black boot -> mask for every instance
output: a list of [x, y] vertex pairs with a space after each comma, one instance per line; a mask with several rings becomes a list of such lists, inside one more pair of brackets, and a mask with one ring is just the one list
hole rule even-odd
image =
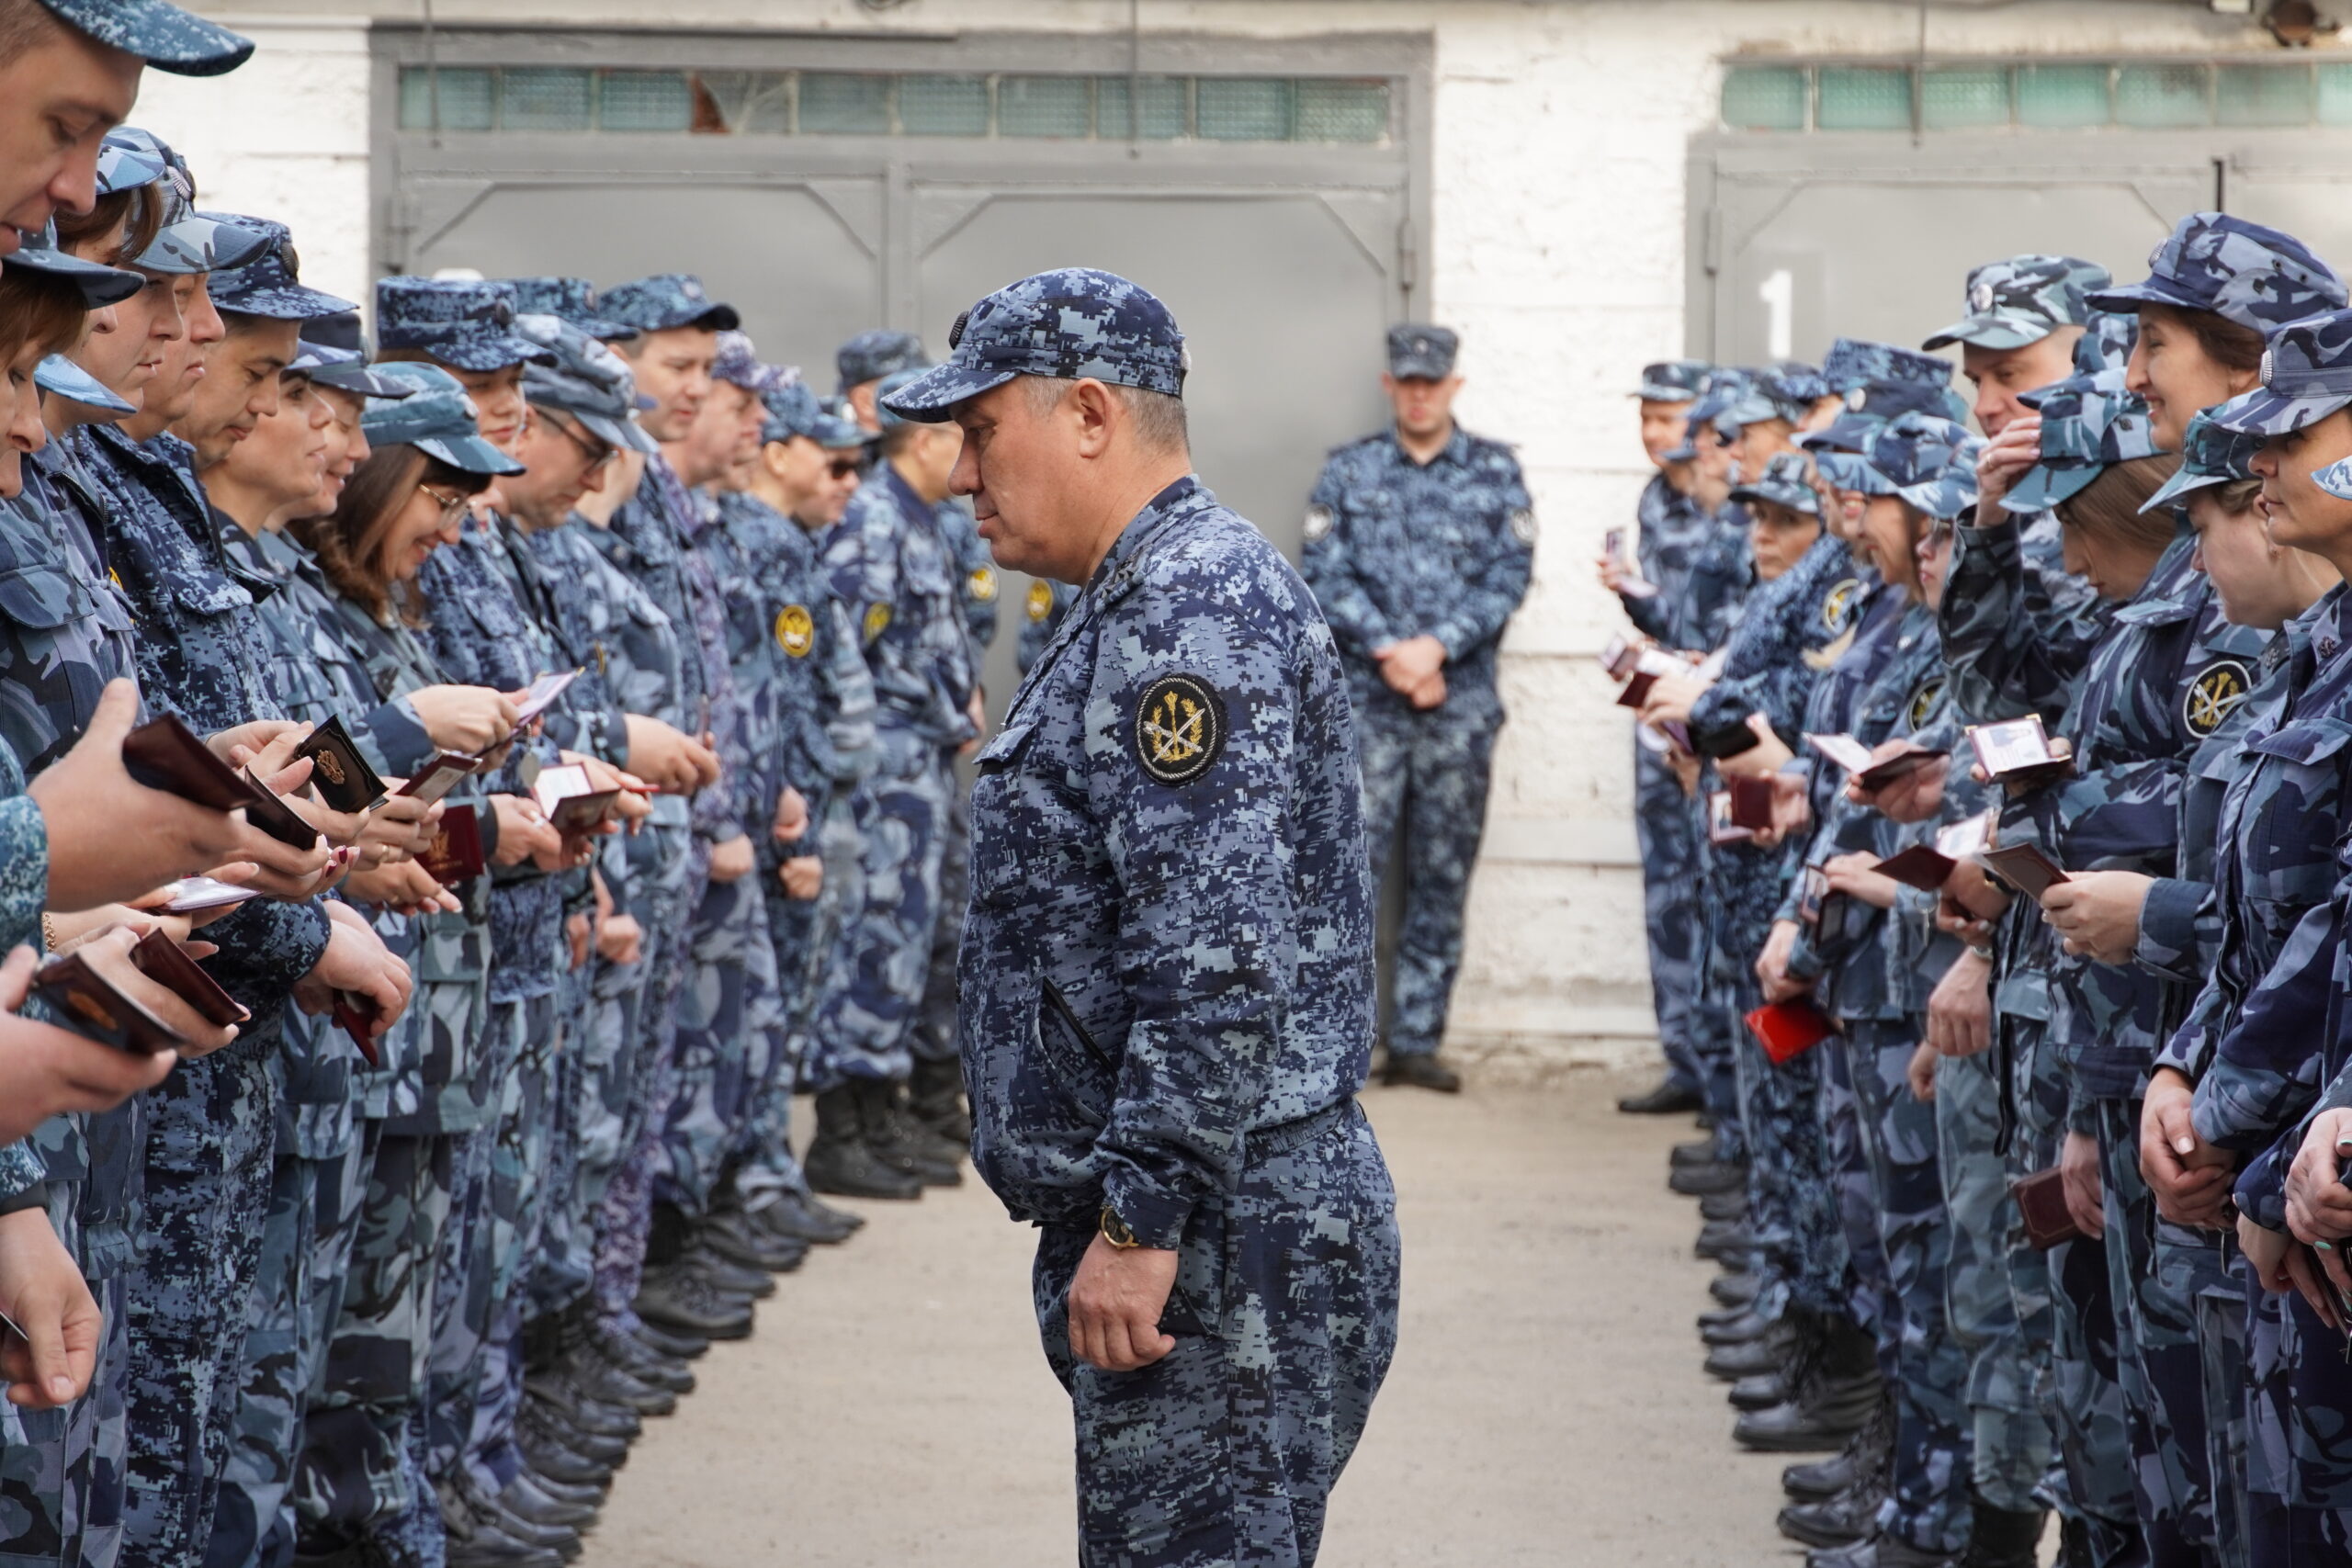
[[1761, 1337], [1770, 1330], [1779, 1320], [1760, 1314], [1751, 1307], [1741, 1310], [1727, 1321], [1702, 1325], [1700, 1336], [1708, 1346], [1716, 1347], [1746, 1343]]
[[1717, 1163], [1718, 1156], [1714, 1140], [1711, 1136], [1673, 1145], [1670, 1151], [1669, 1168], [1675, 1169]]
[[1753, 1302], [1762, 1283], [1755, 1274], [1742, 1272], [1719, 1273], [1709, 1284], [1710, 1294], [1719, 1303], [1726, 1306], [1746, 1306]]
[[771, 1273], [788, 1272], [798, 1268], [807, 1256], [808, 1242], [785, 1238], [758, 1224], [741, 1209], [714, 1210], [696, 1228], [697, 1246], [739, 1266]]
[[1754, 1233], [1745, 1221], [1723, 1221], [1705, 1224], [1693, 1246], [1694, 1257], [1716, 1260], [1727, 1267], [1736, 1267], [1751, 1257], [1755, 1247]]
[[1744, 1188], [1703, 1195], [1699, 1201], [1701, 1218], [1705, 1222], [1737, 1221], [1745, 1219], [1747, 1213], [1747, 1193]]
[[1391, 1051], [1388, 1055], [1380, 1078], [1385, 1087], [1414, 1087], [1449, 1094], [1460, 1093], [1463, 1080], [1458, 1073], [1438, 1061], [1434, 1053], [1400, 1054]]
[[909, 1085], [910, 1110], [912, 1115], [944, 1141], [968, 1149], [972, 1132], [960, 1062], [952, 1059], [944, 1061], [915, 1061]]
[[1747, 1169], [1744, 1164], [1724, 1161], [1713, 1161], [1705, 1164], [1686, 1166], [1670, 1170], [1668, 1185], [1670, 1190], [1686, 1196], [1700, 1197], [1713, 1193], [1746, 1190]]
[[963, 1147], [946, 1145], [914, 1117], [905, 1105], [900, 1084], [871, 1079], [860, 1085], [861, 1119], [867, 1148], [887, 1167], [919, 1179], [925, 1186], [947, 1187], [960, 1185]]
[[1663, 1115], [1686, 1113], [1699, 1110], [1702, 1102], [1695, 1091], [1678, 1086], [1668, 1077], [1645, 1094], [1620, 1098], [1616, 1106], [1622, 1113], [1640, 1115]]
[[592, 1527], [598, 1518], [599, 1509], [593, 1506], [563, 1500], [548, 1492], [527, 1470], [524, 1470], [497, 1495], [501, 1507], [513, 1516], [537, 1525], [583, 1530]]
[[[1892, 1420], [1874, 1413], [1872, 1421], [1861, 1429], [1849, 1448], [1857, 1459], [1855, 1480], [1834, 1496], [1817, 1501], [1793, 1503], [1781, 1510], [1777, 1521], [1781, 1533], [1811, 1548], [1834, 1548], [1862, 1540], [1876, 1534], [1878, 1511], [1892, 1484], [1892, 1442], [1871, 1442], [1874, 1429], [1883, 1427], [1891, 1438]], [[1882, 1411], [1891, 1411], [1891, 1401], [1883, 1401]]]
[[1849, 1321], [1840, 1320], [1826, 1327], [1825, 1344], [1799, 1396], [1772, 1409], [1744, 1414], [1735, 1427], [1735, 1440], [1751, 1450], [1771, 1452], [1836, 1451], [1870, 1419], [1883, 1394], [1873, 1343]]
[[817, 1191], [865, 1199], [905, 1201], [921, 1198], [923, 1183], [885, 1163], [867, 1145], [864, 1129], [865, 1096], [855, 1080], [816, 1095], [817, 1133], [803, 1161], [804, 1173]]
[[1719, 1380], [1733, 1381], [1776, 1369], [1784, 1363], [1796, 1347], [1795, 1330], [1785, 1322], [1776, 1325], [1763, 1337], [1744, 1342], [1716, 1347], [1710, 1352], [1703, 1365], [1707, 1374]]
[[739, 1265], [708, 1249], [698, 1247], [680, 1261], [678, 1267], [695, 1270], [721, 1294], [741, 1297], [747, 1301], [764, 1299], [775, 1294], [777, 1287], [774, 1277], [765, 1270]]
[[2040, 1542], [2047, 1518], [2043, 1509], [2015, 1511], [1995, 1507], [1979, 1496], [1973, 1498], [1973, 1521], [1970, 1547], [1962, 1560], [1962, 1568], [2036, 1568]]
[[678, 1330], [707, 1340], [745, 1338], [752, 1333], [752, 1313], [740, 1299], [718, 1293], [699, 1270], [683, 1266], [646, 1269], [633, 1307], [650, 1327]]
[[679, 1395], [693, 1393], [696, 1380], [685, 1359], [661, 1353], [638, 1336], [618, 1334], [598, 1325], [593, 1329], [588, 1343], [591, 1353], [645, 1384]]
[[1784, 1490], [1798, 1502], [1826, 1501], [1849, 1490], [1889, 1461], [1896, 1418], [1892, 1397], [1883, 1397], [1871, 1419], [1850, 1438], [1845, 1448], [1830, 1459], [1788, 1466], [1781, 1474]]
[[836, 1245], [847, 1239], [862, 1222], [857, 1217], [817, 1203], [801, 1193], [786, 1191], [746, 1212], [746, 1220], [756, 1229], [786, 1240], [809, 1245]]
[[711, 1337], [698, 1334], [687, 1329], [648, 1323], [641, 1319], [635, 1337], [642, 1346], [668, 1360], [684, 1363], [699, 1357], [709, 1349]]

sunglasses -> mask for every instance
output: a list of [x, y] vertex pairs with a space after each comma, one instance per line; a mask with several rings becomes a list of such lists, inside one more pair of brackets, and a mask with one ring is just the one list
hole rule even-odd
[[828, 471], [831, 477], [838, 479], [854, 476], [859, 471], [860, 462], [855, 458], [833, 459], [827, 464]]

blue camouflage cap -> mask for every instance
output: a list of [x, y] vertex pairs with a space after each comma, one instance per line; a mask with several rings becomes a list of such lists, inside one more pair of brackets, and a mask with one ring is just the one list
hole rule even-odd
[[1752, 480], [1744, 479], [1730, 490], [1730, 499], [1742, 502], [1760, 501], [1774, 503], [1804, 514], [1819, 515], [1819, 495], [1810, 481], [1807, 458], [1802, 453], [1781, 452], [1768, 458], [1763, 473]]
[[2104, 371], [2093, 376], [2075, 376], [2021, 396], [2019, 400], [2041, 413], [2040, 459], [2019, 478], [2001, 502], [2006, 510], [2025, 514], [2045, 510], [2082, 491], [2110, 465], [2159, 454], [2144, 400], [2125, 387], [2120, 371]]
[[399, 348], [422, 351], [438, 363], [476, 373], [497, 370], [543, 355], [547, 350], [513, 330], [516, 313], [512, 285], [500, 281], [440, 279], [395, 276], [378, 280], [376, 316], [379, 351]]
[[2143, 513], [2175, 502], [2190, 491], [2253, 477], [2250, 463], [2253, 454], [2260, 448], [2262, 437], [2233, 428], [2211, 416], [2260, 393], [2250, 392], [2210, 411], [2201, 411], [2192, 417], [2184, 433], [2181, 466], [2140, 509]]
[[2028, 254], [1985, 264], [1969, 271], [1965, 293], [1966, 316], [1926, 340], [1921, 347], [1934, 351], [1956, 343], [1998, 351], [2018, 348], [2042, 340], [2064, 326], [2086, 324], [2089, 310], [2088, 296], [2113, 284], [2109, 269], [2082, 259], [2063, 255]]
[[1800, 362], [1781, 361], [1754, 377], [1744, 395], [1727, 408], [1721, 417], [1724, 422], [1740, 426], [1777, 418], [1797, 424], [1809, 415], [1815, 404], [1830, 394], [1830, 386], [1818, 368]]
[[1853, 407], [1852, 395], [1874, 383], [1885, 386], [1915, 385], [1923, 389], [1939, 389], [1951, 386], [1952, 364], [1943, 357], [1884, 343], [1840, 337], [1834, 341], [1819, 370], [1828, 393], [1847, 397]]
[[1400, 323], [1388, 328], [1385, 339], [1388, 374], [1398, 379], [1417, 378], [1443, 379], [1453, 373], [1459, 349], [1459, 336], [1448, 328], [1420, 323]]
[[1191, 363], [1182, 334], [1164, 305], [1151, 293], [1122, 276], [1092, 268], [1066, 268], [1035, 275], [989, 295], [958, 319], [950, 333], [951, 357], [889, 393], [887, 407], [904, 419], [933, 423], [947, 420], [954, 405], [1023, 376], [1067, 379], [1092, 378], [1180, 398]]
[[1941, 520], [1955, 519], [1974, 505], [1977, 498], [1977, 461], [1984, 444], [1956, 422], [1912, 412], [1891, 420], [1874, 436], [1866, 456], [1871, 466], [1889, 479], [1895, 494], [1927, 516]]
[[762, 442], [783, 442], [804, 436], [825, 449], [835, 450], [863, 446], [866, 439], [865, 432], [854, 422], [830, 412], [807, 384], [796, 380], [762, 396], [768, 415], [762, 431]]
[[575, 276], [544, 276], [508, 279], [514, 291], [516, 314], [551, 314], [571, 322], [590, 335], [605, 341], [625, 341], [639, 335], [636, 328], [603, 314], [594, 287], [588, 279]]
[[2280, 328], [2270, 335], [2262, 358], [2258, 389], [2209, 411], [2217, 425], [2259, 436], [2278, 435], [2303, 428], [2352, 403], [2352, 311], [2341, 309]]
[[742, 323], [734, 307], [711, 300], [698, 277], [684, 273], [663, 273], [617, 285], [603, 292], [597, 308], [602, 315], [640, 333], [693, 327], [719, 332], [737, 330]]
[[720, 332], [711, 374], [713, 378], [760, 396], [779, 386], [796, 374], [783, 367], [760, 362], [752, 339], [739, 329]]
[[2075, 344], [2072, 358], [2075, 374], [2094, 375], [2103, 371], [2122, 371], [2127, 366], [2138, 342], [2139, 319], [2136, 311], [2091, 310], [2085, 333]]
[[545, 350], [545, 357], [526, 363], [521, 387], [531, 406], [552, 408], [569, 414], [609, 446], [649, 454], [658, 450], [658, 443], [635, 422], [639, 404], [632, 371], [625, 359], [579, 325], [554, 314], [529, 313], [517, 317], [514, 329]]
[[2342, 310], [2347, 303], [2346, 285], [2335, 272], [2291, 235], [2232, 215], [2206, 210], [2185, 217], [2150, 256], [2151, 277], [2138, 285], [2096, 290], [2087, 297], [2091, 307], [2111, 310], [2133, 310], [2145, 302], [2210, 311], [2267, 334], [2283, 325], [2320, 312]]
[[933, 363], [916, 333], [873, 329], [857, 333], [842, 344], [835, 355], [839, 391], [844, 394], [854, 387], [878, 380], [899, 370], [927, 367]]
[[142, 253], [120, 260], [149, 272], [181, 276], [210, 272], [241, 264], [265, 245], [265, 236], [244, 225], [195, 210], [195, 183], [185, 161], [152, 131], [126, 125], [107, 132], [100, 150], [98, 188], [103, 195], [138, 186], [153, 187], [163, 205], [158, 230]]
[[162, 71], [187, 76], [212, 76], [231, 72], [253, 54], [254, 41], [164, 0], [42, 0], [42, 4], [63, 22], [100, 42], [133, 55]]
[[1887, 422], [1885, 416], [1848, 410], [1821, 430], [1800, 433], [1794, 443], [1812, 456], [1815, 470], [1824, 482], [1836, 489], [1875, 496], [1894, 493], [1895, 486], [1866, 460], [1870, 445]]
[[359, 396], [374, 398], [403, 398], [413, 395], [415, 389], [378, 375], [368, 363], [368, 354], [359, 314], [354, 310], [305, 320], [300, 327], [299, 358], [289, 368], [308, 369], [315, 382]]
[[523, 472], [525, 467], [481, 437], [476, 406], [460, 383], [440, 366], [419, 362], [395, 362], [376, 367], [380, 375], [412, 388], [414, 394], [405, 399], [371, 402], [362, 415], [361, 427], [370, 446], [411, 445], [462, 471], [489, 477]]
[[40, 390], [118, 415], [128, 415], [138, 412], [137, 407], [112, 391], [73, 361], [61, 355], [50, 355], [40, 361], [35, 371], [34, 383]]
[[1640, 385], [1632, 395], [1647, 401], [1676, 403], [1691, 401], [1701, 394], [1712, 365], [1695, 358], [1649, 363], [1643, 367]]
[[883, 400], [911, 382], [923, 372], [922, 368], [908, 368], [893, 372], [882, 379], [876, 389], [876, 401], [878, 427], [885, 432], [910, 421], [898, 413]]
[[[1747, 393], [1754, 372], [1746, 367], [1720, 367], [1713, 368], [1704, 379], [1698, 396], [1686, 414], [1684, 442], [1662, 455], [1667, 461], [1689, 461], [1697, 456], [1696, 432], [1715, 423]], [[1736, 427], [1725, 435], [1736, 434]]]
[[305, 321], [356, 311], [356, 304], [304, 286], [299, 280], [299, 260], [287, 226], [275, 220], [222, 213], [203, 213], [198, 216], [254, 231], [263, 236], [263, 244], [237, 265], [215, 269], [207, 286], [210, 299], [218, 309], [280, 320]]
[[22, 231], [20, 248], [0, 260], [0, 267], [44, 274], [68, 280], [80, 289], [85, 311], [95, 310], [128, 299], [146, 287], [147, 279], [136, 273], [83, 259], [59, 248], [53, 220], [39, 231]]

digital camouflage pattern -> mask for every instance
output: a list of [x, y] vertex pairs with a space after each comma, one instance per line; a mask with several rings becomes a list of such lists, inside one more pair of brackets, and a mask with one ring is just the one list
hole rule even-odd
[[1023, 376], [1066, 379], [1087, 378], [1181, 398], [1191, 359], [1182, 336], [1166, 308], [1149, 292], [1124, 278], [1094, 269], [1067, 268], [1035, 275], [991, 294], [966, 312], [950, 333], [950, 358], [888, 394], [885, 406], [905, 419], [944, 421], [955, 404]]

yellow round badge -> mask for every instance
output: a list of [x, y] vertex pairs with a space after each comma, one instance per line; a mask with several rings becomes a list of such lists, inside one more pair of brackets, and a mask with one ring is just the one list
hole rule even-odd
[[796, 659], [805, 657], [813, 646], [813, 622], [810, 613], [799, 604], [788, 604], [777, 614], [775, 623], [775, 635], [779, 645], [787, 654]]
[[1032, 582], [1026, 596], [1025, 610], [1028, 619], [1034, 622], [1043, 622], [1050, 616], [1053, 606], [1053, 592], [1050, 584], [1043, 580]]

